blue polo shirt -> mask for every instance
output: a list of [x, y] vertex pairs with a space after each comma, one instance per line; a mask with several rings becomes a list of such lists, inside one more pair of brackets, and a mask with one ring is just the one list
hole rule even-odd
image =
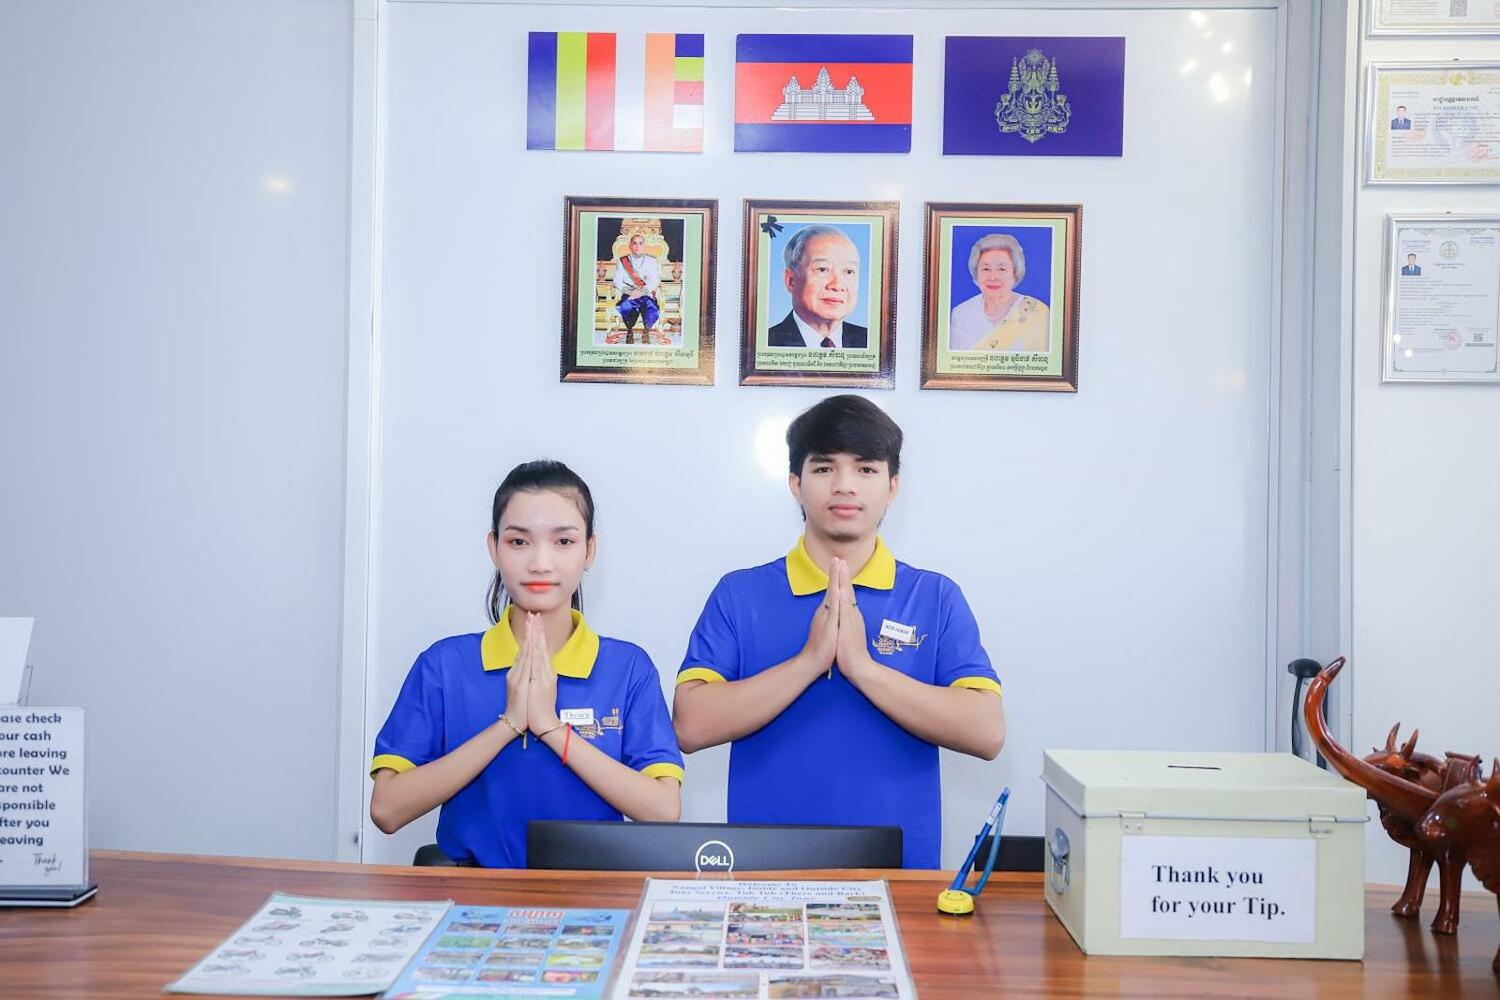
[[[877, 708], [834, 668], [832, 677], [821, 676], [767, 726], [731, 744], [727, 813], [730, 822], [838, 825], [894, 825], [902, 827], [906, 867], [938, 868], [941, 836], [941, 798], [938, 747], [905, 731]], [[873, 659], [925, 683], [1001, 692], [1000, 682], [981, 643], [977, 624], [958, 586], [947, 577], [896, 561], [880, 539], [873, 556], [852, 580]], [[712, 592], [692, 634], [677, 681], [737, 682], [794, 657], [805, 644], [812, 617], [824, 598], [828, 581], [801, 541], [785, 558], [725, 575]]]
[[[434, 644], [417, 658], [377, 739], [370, 773], [385, 767], [401, 773], [451, 752], [494, 723], [507, 706], [506, 672], [520, 651], [505, 614], [488, 632], [449, 637]], [[485, 867], [525, 868], [528, 820], [622, 820], [623, 816], [574, 774], [553, 751], [533, 737], [509, 742], [475, 778], [442, 806], [437, 829], [437, 844], [453, 860], [472, 860]], [[644, 650], [630, 643], [596, 635], [575, 610], [573, 634], [551, 660], [557, 675], [558, 715], [571, 708], [580, 721], [588, 709], [593, 722], [574, 722], [572, 739], [585, 739], [603, 752], [650, 777], [684, 778], [681, 756], [654, 665]]]

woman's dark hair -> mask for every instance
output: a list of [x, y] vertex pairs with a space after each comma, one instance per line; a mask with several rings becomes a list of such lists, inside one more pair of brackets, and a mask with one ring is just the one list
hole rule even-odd
[[791, 474], [800, 477], [804, 462], [809, 455], [848, 454], [860, 458], [887, 462], [891, 476], [898, 475], [903, 434], [898, 425], [879, 407], [863, 397], [846, 394], [827, 398], [800, 414], [789, 426], [786, 436]]
[[[567, 494], [574, 500], [584, 521], [586, 540], [594, 538], [594, 503], [588, 486], [578, 475], [561, 462], [543, 459], [524, 463], [512, 469], [497, 489], [492, 502], [491, 533], [498, 536], [501, 519], [508, 504], [517, 493], [552, 491]], [[511, 601], [496, 570], [487, 595], [487, 608], [491, 624], [498, 623], [505, 606]], [[581, 585], [572, 597], [572, 608], [582, 611]]]

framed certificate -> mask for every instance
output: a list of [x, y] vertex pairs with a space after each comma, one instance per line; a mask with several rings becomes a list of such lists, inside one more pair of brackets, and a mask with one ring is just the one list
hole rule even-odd
[[1371, 66], [1366, 97], [1366, 182], [1372, 184], [1500, 184], [1500, 63], [1383, 63]]
[[1475, 382], [1500, 383], [1500, 216], [1392, 216], [1387, 216], [1386, 255], [1386, 292], [1383, 327], [1383, 382]]
[[1500, 5], [1491, 0], [1368, 0], [1368, 33], [1373, 36], [1420, 35], [1500, 34]]

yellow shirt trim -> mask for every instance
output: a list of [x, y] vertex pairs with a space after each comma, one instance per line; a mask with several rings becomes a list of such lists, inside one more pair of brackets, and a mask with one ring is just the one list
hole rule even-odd
[[1002, 686], [994, 680], [986, 677], [961, 677], [951, 683], [949, 687], [965, 688], [992, 692], [1003, 697]]
[[[583, 679], [589, 677], [598, 655], [600, 643], [599, 637], [588, 626], [581, 612], [572, 610], [573, 632], [563, 646], [550, 660], [558, 676]], [[499, 621], [484, 634], [481, 643], [483, 669], [487, 671], [508, 669], [514, 663], [520, 648], [511, 628], [508, 608]]]
[[680, 685], [686, 682], [698, 680], [713, 683], [726, 683], [726, 678], [718, 672], [706, 667], [693, 667], [682, 671], [677, 675], [676, 684]]
[[[793, 596], [803, 596], [825, 591], [828, 586], [828, 578], [825, 572], [815, 563], [806, 550], [804, 537], [799, 537], [798, 541], [786, 558], [787, 577]], [[882, 590], [893, 590], [895, 579], [895, 559], [881, 538], [877, 537], [875, 549], [867, 562], [852, 579], [853, 585]]]
[[370, 767], [370, 773], [372, 777], [379, 769], [390, 769], [398, 773], [414, 769], [416, 765], [407, 759], [398, 755], [388, 754], [375, 756]]
[[641, 773], [648, 777], [655, 778], [672, 777], [682, 784], [684, 777], [684, 769], [678, 765], [664, 762], [649, 765], [641, 769]]

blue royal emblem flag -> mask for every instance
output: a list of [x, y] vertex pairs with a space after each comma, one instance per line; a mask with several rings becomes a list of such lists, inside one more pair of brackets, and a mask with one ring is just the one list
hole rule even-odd
[[1124, 37], [999, 37], [951, 36], [946, 39], [943, 150], [944, 155], [1122, 156], [1125, 41]]

